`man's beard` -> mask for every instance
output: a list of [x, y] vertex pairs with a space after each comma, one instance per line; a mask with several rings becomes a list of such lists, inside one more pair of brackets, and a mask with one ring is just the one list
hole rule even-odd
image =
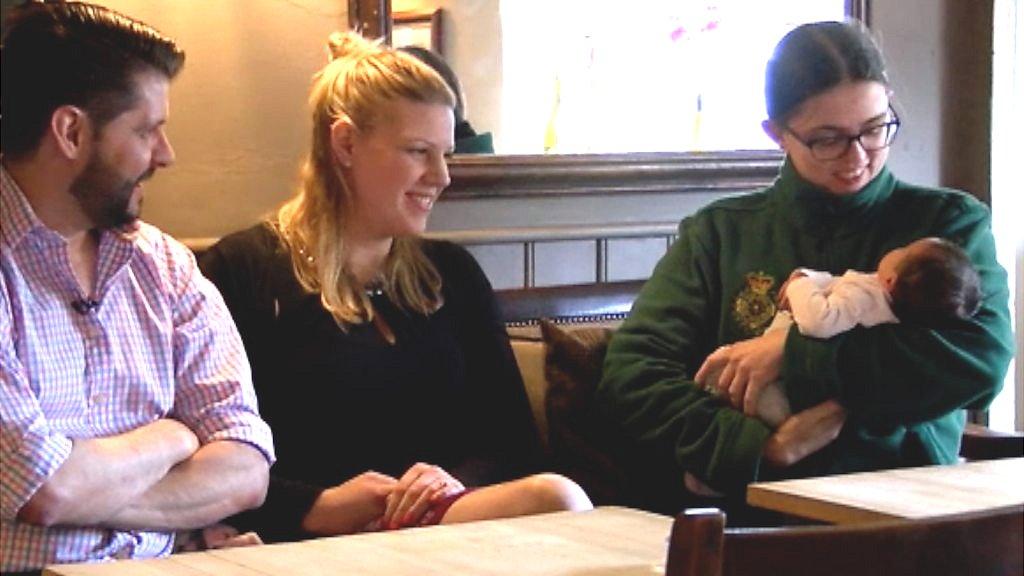
[[125, 180], [114, 167], [103, 161], [98, 153], [94, 152], [84, 170], [74, 181], [71, 186], [71, 192], [78, 200], [81, 206], [96, 228], [101, 230], [130, 228], [139, 218], [141, 210], [141, 198], [138, 208], [133, 210], [131, 206], [132, 192], [138, 184], [147, 179], [154, 173], [153, 169], [148, 170], [139, 177], [132, 180]]

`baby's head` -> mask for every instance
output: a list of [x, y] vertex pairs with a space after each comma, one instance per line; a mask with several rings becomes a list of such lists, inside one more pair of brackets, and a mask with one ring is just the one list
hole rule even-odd
[[942, 325], [952, 320], [970, 318], [977, 310], [981, 301], [980, 279], [965, 252], [958, 246], [944, 239], [930, 237], [915, 241], [903, 247], [892, 250], [884, 255], [878, 266], [878, 276], [891, 297], [893, 312], [901, 321], [928, 326]]

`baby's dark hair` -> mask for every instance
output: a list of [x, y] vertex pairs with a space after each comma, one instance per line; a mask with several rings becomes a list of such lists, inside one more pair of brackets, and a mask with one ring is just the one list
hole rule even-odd
[[896, 279], [891, 291], [893, 313], [903, 322], [930, 327], [938, 327], [959, 319], [969, 319], [979, 308], [981, 300], [980, 278], [964, 250], [952, 242], [936, 238], [924, 244], [922, 249], [910, 252], [895, 266]]

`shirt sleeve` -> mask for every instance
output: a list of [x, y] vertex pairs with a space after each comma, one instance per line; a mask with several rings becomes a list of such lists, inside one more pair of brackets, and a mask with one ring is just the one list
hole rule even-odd
[[868, 425], [883, 427], [906, 426], [934, 419], [958, 409], [984, 409], [999, 391], [1012, 351], [1013, 339], [1009, 321], [1007, 275], [996, 260], [989, 210], [977, 200], [958, 194], [944, 204], [922, 236], [939, 236], [955, 242], [967, 252], [980, 275], [983, 299], [980, 309], [972, 318], [941, 329], [932, 329], [905, 324], [882, 324], [869, 328], [858, 328], [829, 340], [811, 339], [792, 330], [787, 337], [783, 373], [788, 395], [796, 412], [830, 398], [837, 398]]
[[43, 413], [38, 398], [31, 387], [15, 348], [11, 301], [3, 274], [0, 271], [0, 463], [0, 514], [5, 519], [14, 519], [19, 511], [36, 492], [63, 464], [70, 455], [72, 447], [71, 439], [52, 430]]
[[229, 440], [247, 443], [261, 451], [269, 463], [274, 463], [275, 455], [270, 428], [259, 415], [249, 364], [240, 337], [220, 293], [199, 271], [194, 256], [183, 247], [170, 245], [174, 306], [173, 314], [174, 332], [174, 368], [177, 385], [173, 414], [195, 432], [201, 443]]
[[869, 327], [884, 322], [895, 321], [883, 289], [874, 276], [850, 271], [828, 284], [815, 283], [810, 277], [797, 278], [788, 285], [787, 293], [794, 320], [801, 334], [817, 338], [829, 338], [851, 329], [858, 324]]
[[271, 474], [267, 493], [263, 506], [242, 512], [224, 521], [241, 531], [255, 531], [265, 543], [271, 543], [297, 541], [308, 538], [312, 535], [302, 529], [302, 523], [306, 515], [325, 488]]
[[695, 384], [693, 377], [702, 360], [719, 344], [707, 326], [714, 325], [713, 315], [718, 306], [717, 259], [700, 239], [710, 233], [697, 217], [686, 220], [680, 225], [679, 239], [661, 260], [639, 295], [628, 318], [614, 335], [610, 343], [596, 397], [599, 408], [645, 451], [656, 454], [671, 454], [678, 471], [677, 485], [682, 486], [684, 471], [691, 471], [716, 490], [736, 493], [758, 476], [763, 445], [771, 431], [765, 424], [730, 407]]

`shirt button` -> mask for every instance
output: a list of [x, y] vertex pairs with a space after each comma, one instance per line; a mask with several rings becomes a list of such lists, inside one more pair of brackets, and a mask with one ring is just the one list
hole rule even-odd
[[90, 404], [95, 405], [103, 403], [106, 399], [106, 395], [102, 393], [98, 393], [93, 395], [90, 399]]

